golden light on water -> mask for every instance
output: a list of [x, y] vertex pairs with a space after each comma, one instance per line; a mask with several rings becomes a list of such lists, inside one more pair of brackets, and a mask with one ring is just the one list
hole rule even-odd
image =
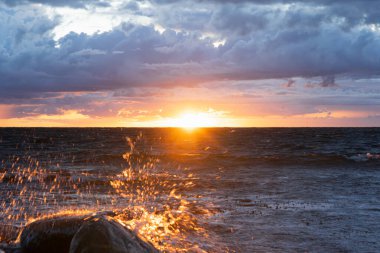
[[[140, 153], [135, 144], [142, 138], [141, 134], [136, 139], [126, 138], [130, 150], [122, 156], [127, 164], [123, 170], [117, 174], [103, 175], [99, 175], [89, 172], [72, 172], [46, 168], [30, 156], [26, 159], [28, 163], [25, 167], [18, 157], [9, 166], [3, 163], [0, 175], [0, 181], [9, 185], [6, 195], [13, 200], [9, 202], [5, 201], [0, 205], [3, 211], [0, 218], [7, 227], [0, 229], [0, 242], [10, 242], [20, 228], [26, 224], [35, 220], [52, 217], [59, 215], [83, 215], [112, 210], [113, 218], [129, 228], [146, 240], [152, 243], [156, 248], [165, 252], [205, 252], [195, 240], [209, 240], [209, 234], [201, 223], [216, 213], [210, 202], [203, 206], [195, 196], [186, 196], [185, 192], [190, 192], [194, 187], [195, 175], [184, 169], [167, 168], [159, 169], [159, 159], [145, 154], [144, 150]], [[196, 125], [184, 121], [184, 127], [195, 127]], [[107, 197], [98, 187], [107, 189]], [[182, 119], [203, 119], [196, 116]]]

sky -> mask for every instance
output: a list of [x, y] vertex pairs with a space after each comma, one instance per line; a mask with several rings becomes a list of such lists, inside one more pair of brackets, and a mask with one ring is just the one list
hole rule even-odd
[[380, 2], [369, 0], [249, 0], [134, 0], [0, 0], [0, 126], [71, 126], [138, 127], [181, 126], [191, 121], [192, 126], [271, 127], [332, 126], [380, 126]]

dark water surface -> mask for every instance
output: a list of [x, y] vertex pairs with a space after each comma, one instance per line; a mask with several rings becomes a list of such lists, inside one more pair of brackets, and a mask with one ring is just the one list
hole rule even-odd
[[[19, 229], [29, 219], [59, 211], [77, 208], [101, 210], [120, 209], [141, 204], [146, 210], [173, 209], [180, 219], [191, 219], [193, 226], [179, 225], [170, 237], [171, 246], [161, 246], [170, 252], [177, 247], [185, 251], [236, 252], [380, 252], [380, 128], [239, 128], [201, 129], [190, 131], [178, 129], [79, 128], [0, 128], [0, 206], [1, 210], [0, 219], [4, 231], [1, 240], [8, 241], [13, 236], [5, 232]], [[139, 172], [139, 178], [132, 182], [126, 175], [120, 175], [127, 167]], [[182, 202], [170, 202], [171, 198]], [[179, 213], [187, 213], [185, 218]], [[182, 224], [191, 224], [185, 220]]]

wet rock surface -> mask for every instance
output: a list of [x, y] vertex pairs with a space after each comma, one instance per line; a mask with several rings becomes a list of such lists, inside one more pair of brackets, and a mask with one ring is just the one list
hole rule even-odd
[[94, 253], [98, 252], [119, 253], [143, 253], [158, 252], [153, 246], [147, 243], [142, 240], [129, 230], [124, 227], [119, 223], [106, 217], [102, 216], [91, 219], [84, 223], [75, 235], [71, 242], [70, 249], [70, 253], [88, 253], [92, 252]]
[[49, 219], [44, 219], [33, 222], [26, 226], [22, 231], [20, 235], [20, 245], [25, 253], [39, 253], [48, 252], [65, 253], [69, 252], [70, 243], [76, 232], [77, 232], [84, 222], [85, 216], [75, 216], [73, 217], [56, 217]]
[[98, 252], [121, 253], [143, 253], [160, 252], [150, 244], [142, 240], [138, 236], [115, 220], [104, 213], [91, 216], [60, 216], [38, 220], [29, 224], [23, 229], [19, 235], [19, 244], [10, 244], [0, 245], [0, 249], [7, 253], [49, 253], [53, 252], [58, 253], [87, 253]]

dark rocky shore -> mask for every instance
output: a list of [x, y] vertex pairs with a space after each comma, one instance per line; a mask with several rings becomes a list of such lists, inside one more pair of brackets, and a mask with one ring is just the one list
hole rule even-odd
[[102, 214], [77, 216], [58, 216], [35, 221], [25, 226], [18, 236], [17, 244], [12, 244], [0, 246], [0, 249], [6, 253], [49, 253], [53, 252], [58, 253], [96, 253], [100, 252], [117, 253], [153, 253], [160, 252], [152, 245], [142, 240], [130, 230], [114, 219], [112, 218], [112, 214], [100, 213]]

